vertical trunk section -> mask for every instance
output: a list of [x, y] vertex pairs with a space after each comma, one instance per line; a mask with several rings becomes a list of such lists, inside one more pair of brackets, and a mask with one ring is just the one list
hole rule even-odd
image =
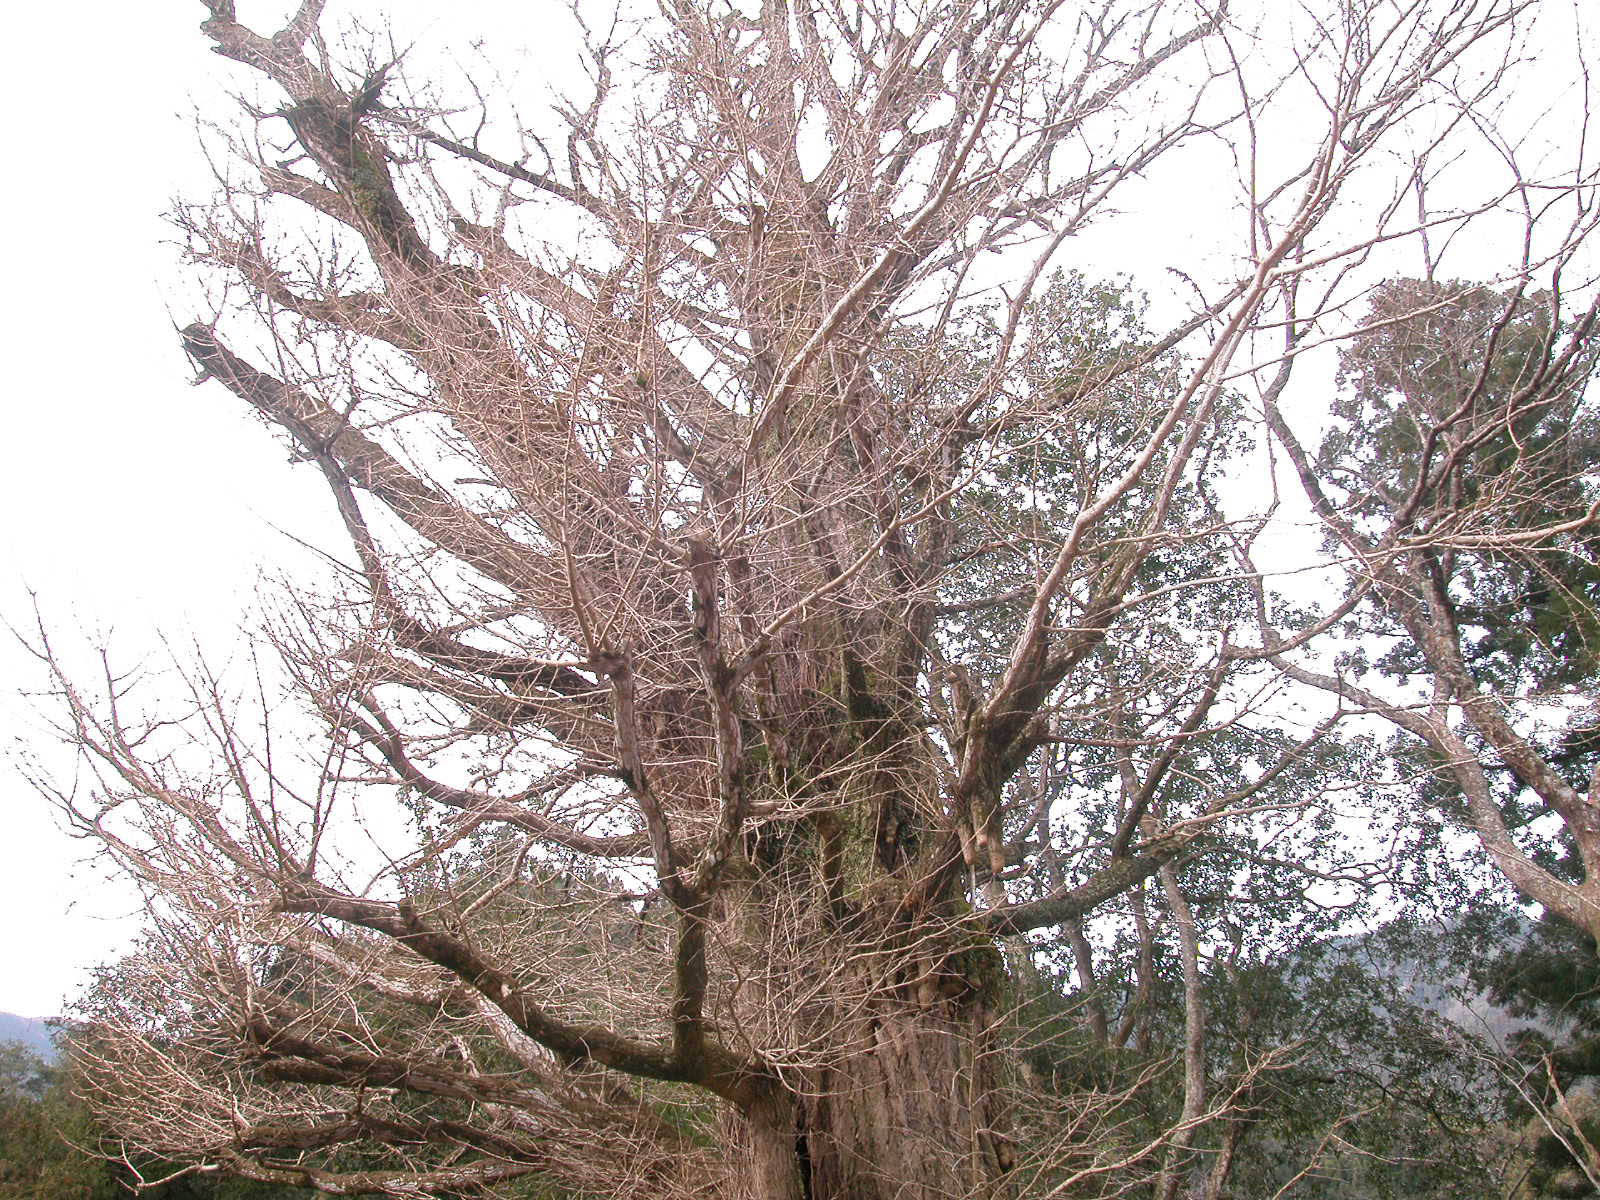
[[894, 722], [877, 677], [851, 652], [842, 652], [824, 702], [787, 722], [794, 763], [788, 791], [803, 795], [811, 773], [825, 767], [829, 784], [814, 820], [751, 848], [752, 876], [725, 893], [724, 952], [743, 961], [737, 997], [738, 1025], [754, 1046], [774, 1048], [765, 1055], [783, 1102], [745, 1105], [741, 1170], [751, 1200], [789, 1200], [797, 1185], [804, 1200], [949, 1200], [1008, 1196], [1013, 1153], [1008, 1137], [1007, 1090], [995, 1022], [1008, 971], [996, 942], [961, 927], [968, 903], [958, 879], [940, 896], [911, 898], [914, 884], [930, 871], [926, 815], [939, 810], [939, 777], [920, 742]]
[[1196, 925], [1192, 910], [1181, 890], [1176, 869], [1169, 864], [1160, 868], [1159, 876], [1178, 936], [1183, 975], [1185, 1003], [1184, 1098], [1180, 1128], [1173, 1137], [1157, 1190], [1157, 1200], [1174, 1200], [1191, 1164], [1188, 1151], [1193, 1142], [1196, 1124], [1204, 1110], [1207, 1084], [1205, 1056], [1205, 1015], [1204, 992], [1199, 970], [1199, 952]]
[[987, 1013], [981, 1003], [946, 1003], [921, 1011], [908, 1002], [885, 1001], [860, 1017], [851, 1040], [856, 1049], [817, 1073], [815, 1093], [800, 1098], [809, 1160], [810, 1200], [949, 1200], [953, 1197], [1004, 1195], [1004, 1176], [1011, 1165], [1011, 1147], [1003, 1135], [993, 1055], [988, 1052]]
[[1001, 1197], [1011, 1194], [1005, 1182], [1014, 1156], [1005, 1132], [1006, 1118], [988, 1006], [977, 997], [943, 998], [928, 1006], [911, 997], [879, 996], [861, 1000], [853, 1011], [835, 1015], [839, 1051], [822, 1064], [800, 1073], [791, 1092], [761, 1099], [744, 1114], [744, 1184], [737, 1191], [750, 1200], [951, 1200], [955, 1197]]
[[739, 1127], [729, 1144], [744, 1156], [742, 1167], [736, 1165], [734, 1194], [737, 1200], [805, 1200], [809, 1193], [808, 1164], [797, 1116], [797, 1107], [792, 1097], [774, 1087], [760, 1096], [741, 1117], [732, 1118], [732, 1123]]

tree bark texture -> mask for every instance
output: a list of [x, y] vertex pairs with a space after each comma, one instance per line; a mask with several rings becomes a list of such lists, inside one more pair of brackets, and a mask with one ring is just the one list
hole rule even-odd
[[853, 1041], [862, 1048], [819, 1072], [814, 1093], [800, 1097], [803, 1165], [812, 1200], [931, 1200], [963, 1195], [998, 1196], [1012, 1155], [992, 1078], [997, 1063], [986, 1051], [989, 1012], [984, 1004], [972, 998], [921, 1010], [909, 1003], [888, 1001], [859, 1016]]
[[1000, 1065], [991, 1030], [993, 1014], [988, 1004], [975, 996], [938, 1000], [929, 1008], [908, 997], [885, 996], [852, 1005], [854, 1012], [834, 1019], [840, 1044], [848, 1048], [822, 1064], [796, 1071], [784, 1087], [765, 1092], [736, 1119], [738, 1155], [743, 1161], [735, 1193], [743, 1200], [940, 1200], [954, 1196], [1002, 1196], [1013, 1157], [997, 1075]]

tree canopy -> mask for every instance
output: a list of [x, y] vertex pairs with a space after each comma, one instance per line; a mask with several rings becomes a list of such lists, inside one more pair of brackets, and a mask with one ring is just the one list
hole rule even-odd
[[[1494, 1112], [1441, 1097], [1486, 1068], [1326, 944], [1482, 884], [1474, 862], [1591, 940], [1600, 935], [1600, 833], [1592, 759], [1595, 599], [1593, 146], [1533, 139], [1581, 86], [1531, 116], [1514, 102], [1534, 49], [1583, 44], [1529, 0], [1315, 0], [1291, 12], [1164, 0], [689, 4], [578, 12], [584, 83], [526, 113], [489, 88], [449, 98], [382, 38], [339, 28], [310, 0], [270, 33], [225, 0], [206, 0], [202, 33], [250, 89], [237, 115], [207, 114], [219, 191], [176, 212], [200, 307], [179, 335], [204, 384], [254, 413], [326, 492], [347, 536], [326, 576], [294, 582], [249, 674], [182, 665], [183, 699], [139, 688], [112, 663], [93, 687], [38, 638], [84, 775], [40, 784], [150, 895], [148, 939], [82, 1002], [81, 1093], [127, 1151], [335, 1194], [843, 1198], [1284, 1194], [1330, 1177], [1365, 1195], [1451, 1195], [1513, 1177], [1517, 1151], [1490, 1146]], [[1148, 186], [1210, 188], [1237, 209], [1146, 298], [1095, 231]]]

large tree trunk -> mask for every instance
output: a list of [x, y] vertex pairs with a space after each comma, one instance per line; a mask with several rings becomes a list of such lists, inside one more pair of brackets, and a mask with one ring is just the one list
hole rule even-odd
[[994, 1196], [1010, 1162], [1010, 1147], [998, 1129], [1003, 1122], [994, 1081], [995, 1060], [988, 1052], [986, 1006], [976, 1001], [943, 1003], [928, 1011], [890, 1000], [861, 1015], [852, 1050], [818, 1073], [816, 1092], [799, 1100], [810, 1197], [817, 1200], [946, 1200], [960, 1195]]
[[[742, 979], [733, 1007], [738, 1021], [776, 1069], [774, 1094], [746, 1108], [737, 1191], [758, 1200], [942, 1200], [1003, 1195], [1011, 1159], [995, 1021], [1006, 987], [1006, 964], [994, 939], [961, 927], [967, 900], [961, 874], [935, 886], [938, 849], [925, 817], [941, 807], [935, 766], [924, 759], [922, 744], [880, 716], [889, 708], [846, 669], [841, 699], [810, 719], [788, 722], [795, 760], [829, 764], [828, 775], [846, 782], [820, 815], [770, 844], [752, 848], [757, 877], [724, 893], [725, 949]], [[857, 719], [842, 728], [836, 715], [841, 709]]]
[[743, 1161], [734, 1163], [732, 1193], [736, 1200], [803, 1200], [809, 1192], [796, 1104], [791, 1096], [775, 1089], [757, 1100], [741, 1118], [736, 1117], [729, 1123], [737, 1128], [729, 1146], [737, 1152], [742, 1151]]
[[833, 977], [828, 997], [796, 1012], [813, 1045], [825, 1045], [813, 1063], [786, 1075], [783, 1088], [752, 1106], [746, 1117], [745, 1187], [738, 1189], [753, 1200], [943, 1200], [1006, 1195], [1005, 1179], [1012, 1162], [994, 1020], [1003, 972], [999, 953], [986, 942], [950, 948], [949, 939], [931, 935], [912, 941], [920, 950], [937, 943], [945, 953], [907, 955], [905, 943], [884, 951], [880, 964], [894, 956], [919, 965], [870, 979], [862, 969]]

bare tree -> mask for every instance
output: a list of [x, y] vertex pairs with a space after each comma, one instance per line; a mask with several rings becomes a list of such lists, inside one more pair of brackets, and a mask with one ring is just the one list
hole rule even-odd
[[[204, 34], [284, 97], [228, 135], [220, 196], [178, 218], [216, 309], [181, 333], [200, 374], [247, 403], [323, 479], [350, 538], [346, 588], [319, 602], [307, 587], [272, 643], [321, 730], [287, 751], [224, 681], [195, 674], [188, 723], [138, 714], [119, 676], [92, 690], [59, 676], [69, 729], [100, 781], [58, 793], [68, 813], [152, 890], [152, 940], [92, 1000], [101, 1105], [134, 1145], [252, 1176], [349, 1193], [430, 1194], [532, 1176], [603, 1194], [877, 1198], [1005, 1194], [1019, 1177], [1055, 1195], [1121, 1188], [1141, 1170], [1176, 1195], [1193, 1135], [1250, 1087], [1206, 1079], [1198, 943], [1178, 864], [1206, 833], [1267, 807], [1341, 714], [1283, 737], [1271, 706], [1295, 640], [1238, 645], [1256, 576], [1239, 562], [1254, 529], [1211, 485], [1256, 439], [1247, 383], [1295, 364], [1306, 329], [1340, 338], [1376, 248], [1456, 234], [1540, 180], [1431, 208], [1417, 170], [1481, 137], [1455, 106], [1467, 87], [1506, 88], [1529, 4], [1515, 0], [1313, 4], [1289, 28], [1247, 29], [1223, 2], [667, 4], [586, 38], [590, 89], [537, 122], [425, 102], [400, 62], [328, 41], [315, 0], [269, 37], [210, 0]], [[1017, 1082], [1004, 1031], [1011, 940], [1081, 918], [1155, 879], [1182, 937], [1190, 1019], [1183, 1108], [1170, 1135], [1117, 1142], [1115, 1102], [1075, 1115]], [[1221, 146], [1245, 208], [1221, 281], [1190, 275], [1198, 301], [1157, 333], [1047, 267], [1121, 193], [1176, 153]], [[1048, 776], [1076, 748], [1101, 755], [1100, 804], [1069, 814]], [[1415, 502], [1358, 587], [1404, 596]], [[412, 817], [417, 839], [401, 852], [353, 849], [349, 828], [387, 829], [384, 811]], [[1290, 93], [1318, 117], [1278, 142], [1264, 130]], [[1210, 738], [1255, 729], [1253, 750], [1207, 763]], [[1273, 383], [1266, 418], [1288, 445]], [[1587, 177], [1559, 185], [1586, 203]]]

